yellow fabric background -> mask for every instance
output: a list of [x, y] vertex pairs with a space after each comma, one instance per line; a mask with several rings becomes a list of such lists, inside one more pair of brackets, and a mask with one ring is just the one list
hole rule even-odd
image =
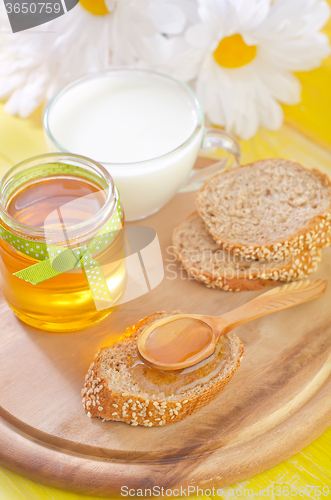
[[[329, 123], [331, 108], [331, 57], [324, 62], [322, 67], [311, 72], [298, 74], [303, 86], [302, 101], [299, 105], [291, 107], [285, 106], [286, 123], [279, 132], [260, 131], [254, 139], [242, 143], [244, 163], [265, 157], [280, 156], [297, 160], [308, 166], [315, 166], [331, 174], [331, 127]], [[240, 484], [224, 489], [222, 499], [259, 498], [280, 499], [291, 498], [318, 499], [331, 497], [331, 428], [317, 440], [295, 456], [270, 470]], [[41, 124], [41, 109], [26, 121], [6, 115], [0, 104], [0, 175], [17, 162], [34, 155], [47, 151]], [[0, 500], [76, 500], [80, 499], [93, 500], [97, 497], [78, 495], [37, 484], [0, 466]], [[309, 494], [299, 495], [299, 486], [319, 486], [323, 493], [323, 487], [329, 487], [330, 492], [328, 496], [318, 494], [318, 490], [314, 490]], [[272, 486], [289, 487], [289, 495], [285, 487], [283, 494], [277, 496], [278, 490]], [[325, 30], [331, 39], [331, 20]], [[269, 487], [269, 496], [263, 496], [260, 491]], [[291, 486], [297, 489], [297, 493], [290, 491]], [[247, 491], [251, 490], [249, 497]]]

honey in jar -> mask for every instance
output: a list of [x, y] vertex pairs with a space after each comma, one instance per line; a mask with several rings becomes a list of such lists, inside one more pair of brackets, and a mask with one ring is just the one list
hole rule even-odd
[[[112, 216], [117, 205], [116, 191], [110, 175], [102, 166], [85, 158], [67, 154], [43, 155], [19, 164], [8, 172], [1, 181], [1, 201], [0, 206], [1, 224], [12, 234], [31, 241], [57, 245], [72, 249], [78, 248], [89, 243]], [[98, 310], [82, 268], [71, 269], [36, 285], [34, 285], [12, 274], [39, 262], [36, 252], [19, 251], [4, 240], [0, 240], [2, 290], [9, 305], [20, 319], [34, 327], [55, 332], [67, 332], [85, 328], [101, 320], [111, 313], [124, 290], [125, 282], [125, 257], [122, 231], [120, 229], [107, 246], [92, 256], [102, 268], [112, 300], [113, 306]], [[63, 234], [67, 235], [65, 241], [60, 241]], [[122, 215], [122, 227], [124, 222]]]

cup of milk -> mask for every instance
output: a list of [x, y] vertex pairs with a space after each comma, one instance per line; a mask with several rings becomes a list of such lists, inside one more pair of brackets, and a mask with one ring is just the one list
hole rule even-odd
[[43, 124], [49, 149], [83, 155], [103, 164], [112, 176], [119, 189], [127, 220], [135, 220], [144, 218], [156, 212], [167, 203], [186, 182], [197, 158], [200, 147], [215, 146], [234, 154], [238, 162], [240, 158], [240, 148], [236, 140], [230, 135], [218, 129], [205, 129], [203, 110], [194, 92], [185, 84], [168, 76], [150, 71], [131, 68], [121, 68], [88, 75], [72, 82], [57, 93], [49, 103], [45, 111]]

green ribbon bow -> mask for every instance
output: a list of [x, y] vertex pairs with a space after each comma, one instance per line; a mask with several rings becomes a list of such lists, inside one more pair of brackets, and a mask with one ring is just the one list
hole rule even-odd
[[122, 211], [119, 199], [118, 200], [117, 207], [112, 217], [107, 223], [88, 244], [83, 246], [72, 249], [35, 241], [17, 236], [13, 234], [0, 224], [0, 237], [7, 243], [22, 253], [30, 256], [39, 261], [39, 262], [15, 273], [14, 275], [34, 285], [38, 284], [65, 272], [79, 268], [83, 268], [85, 275], [93, 297], [94, 301], [102, 301], [98, 309], [109, 307], [112, 303], [112, 297], [108, 287], [107, 282], [100, 265], [97, 261], [93, 259], [92, 254], [101, 251], [109, 245], [118, 230], [122, 228], [121, 220], [122, 218]]

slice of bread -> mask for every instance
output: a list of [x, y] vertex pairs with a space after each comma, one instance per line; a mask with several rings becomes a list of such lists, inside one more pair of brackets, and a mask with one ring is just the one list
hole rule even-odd
[[91, 365], [86, 376], [82, 397], [83, 405], [88, 417], [100, 417], [107, 420], [123, 421], [134, 426], [139, 425], [150, 427], [156, 425], [160, 426], [179, 421], [199, 410], [211, 402], [225, 387], [239, 367], [244, 350], [241, 341], [231, 332], [221, 337], [214, 354], [207, 359], [191, 368], [180, 371], [167, 372], [158, 370], [142, 362], [138, 354], [136, 341], [139, 334], [143, 329], [154, 321], [163, 317], [180, 313], [176, 312], [160, 312], [143, 319], [136, 325], [128, 329], [118, 342], [111, 346], [103, 348], [96, 354], [94, 361]]
[[224, 249], [245, 257], [253, 259], [270, 260], [274, 258], [283, 259], [300, 254], [305, 251], [330, 245], [331, 201], [331, 183], [328, 176], [315, 169], [309, 170], [294, 162], [282, 159], [266, 159], [217, 174], [207, 181], [199, 191], [196, 198], [198, 210], [214, 240]]
[[297, 256], [279, 261], [256, 261], [248, 260], [243, 257], [234, 255], [227, 251], [221, 249], [208, 232], [204, 223], [196, 211], [194, 212], [174, 230], [173, 237], [174, 252], [190, 276], [212, 288], [218, 288], [230, 291], [255, 290], [274, 284], [279, 285], [279, 281], [290, 281], [304, 278], [316, 270], [321, 258], [321, 250], [313, 250]]

